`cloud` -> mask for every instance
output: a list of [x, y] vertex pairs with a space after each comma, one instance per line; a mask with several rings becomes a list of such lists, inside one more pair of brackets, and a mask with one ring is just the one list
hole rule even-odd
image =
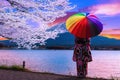
[[100, 35], [102, 36], [110, 38], [112, 38], [120, 40], [120, 34], [103, 34], [105, 35]]
[[120, 29], [112, 29], [108, 30], [105, 30], [99, 35], [110, 38], [119, 39], [120, 41]]
[[76, 12], [68, 12], [67, 11], [66, 16], [58, 18], [53, 22], [48, 24], [49, 26], [53, 26], [59, 24], [60, 23], [64, 23], [67, 19], [69, 17], [72, 15], [78, 13]]
[[97, 14], [101, 14], [111, 16], [115, 15], [120, 14], [120, 9], [119, 11], [120, 7], [120, 3], [112, 3], [108, 4], [102, 4], [94, 6], [91, 7], [91, 13]]
[[120, 29], [110, 29], [108, 30], [103, 30], [102, 34], [120, 34]]
[[8, 39], [1, 36], [0, 35], [0, 40], [8, 40]]

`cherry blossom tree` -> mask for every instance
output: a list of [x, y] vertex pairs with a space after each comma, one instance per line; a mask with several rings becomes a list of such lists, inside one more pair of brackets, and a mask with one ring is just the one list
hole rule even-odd
[[36, 47], [36, 45], [34, 44], [39, 43], [40, 45], [44, 45], [46, 40], [50, 38], [54, 39], [56, 38], [58, 33], [60, 33], [64, 32], [64, 30], [56, 28], [55, 30], [48, 30], [48, 29], [52, 28], [48, 26], [48, 23], [50, 23], [56, 20], [57, 18], [65, 16], [67, 11], [68, 11], [74, 8], [73, 5], [71, 8], [69, 1], [67, 0], [6, 0], [7, 5], [8, 6], [0, 7], [0, 35], [5, 37], [10, 38], [10, 40], [17, 43], [18, 47], [21, 47], [28, 48], [28, 49]]

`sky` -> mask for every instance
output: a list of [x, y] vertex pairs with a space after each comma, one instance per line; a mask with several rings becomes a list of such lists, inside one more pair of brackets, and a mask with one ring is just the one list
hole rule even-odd
[[85, 7], [89, 9], [88, 11], [91, 13], [95, 14], [101, 21], [103, 24], [103, 33], [102, 31], [101, 35], [111, 38], [120, 39], [120, 22], [119, 24], [120, 18], [120, 9], [119, 11], [120, 5], [120, 0], [70, 0], [71, 2], [77, 4], [78, 6], [77, 8], [78, 10], [84, 8], [82, 7], [86, 8]]
[[77, 7], [72, 10], [68, 12], [67, 11], [67, 15], [65, 17], [57, 19], [54, 23], [57, 24], [61, 22], [65, 22], [67, 18], [71, 15], [76, 14], [74, 13], [84, 12], [88, 12], [95, 15], [99, 18], [102, 23], [104, 28], [103, 29], [102, 33], [99, 35], [104, 36], [110, 38], [119, 39], [120, 41], [120, 21], [119, 23], [120, 19], [120, 9], [119, 11], [120, 5], [120, 0], [70, 0], [72, 6], [75, 5], [77, 5], [75, 6]]
[[[120, 21], [119, 23], [120, 19], [120, 9], [119, 11], [120, 5], [120, 0], [69, 0], [71, 6], [76, 6], [73, 10], [69, 11], [65, 17], [62, 17], [55, 20], [57, 21], [53, 21], [55, 22], [48, 24], [51, 26], [64, 22], [65, 22], [68, 17], [76, 13], [81, 12], [88, 12], [97, 16], [103, 24], [103, 32], [99, 35], [104, 36], [110, 38], [120, 39]], [[5, 3], [6, 5], [5, 0], [0, 0], [0, 5], [5, 5]], [[4, 38], [0, 38], [2, 40], [4, 40]]]

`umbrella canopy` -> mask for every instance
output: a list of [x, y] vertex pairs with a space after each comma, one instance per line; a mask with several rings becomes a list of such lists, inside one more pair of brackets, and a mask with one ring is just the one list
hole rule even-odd
[[100, 34], [100, 31], [101, 33], [103, 29], [103, 25], [102, 24], [96, 16], [88, 13], [78, 13], [76, 14], [75, 14], [69, 17], [66, 22], [66, 26], [67, 30], [75, 36], [81, 38], [88, 38], [96, 36], [99, 34]]

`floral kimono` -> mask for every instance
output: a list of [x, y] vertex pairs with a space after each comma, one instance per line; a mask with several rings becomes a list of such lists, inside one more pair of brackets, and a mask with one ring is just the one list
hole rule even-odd
[[92, 61], [92, 56], [91, 55], [90, 48], [89, 41], [88, 41], [84, 42], [85, 43], [81, 42], [83, 43], [75, 42], [74, 52], [73, 57], [73, 61], [75, 61], [77, 65], [77, 76], [80, 77], [85, 77], [87, 74], [87, 63]]

